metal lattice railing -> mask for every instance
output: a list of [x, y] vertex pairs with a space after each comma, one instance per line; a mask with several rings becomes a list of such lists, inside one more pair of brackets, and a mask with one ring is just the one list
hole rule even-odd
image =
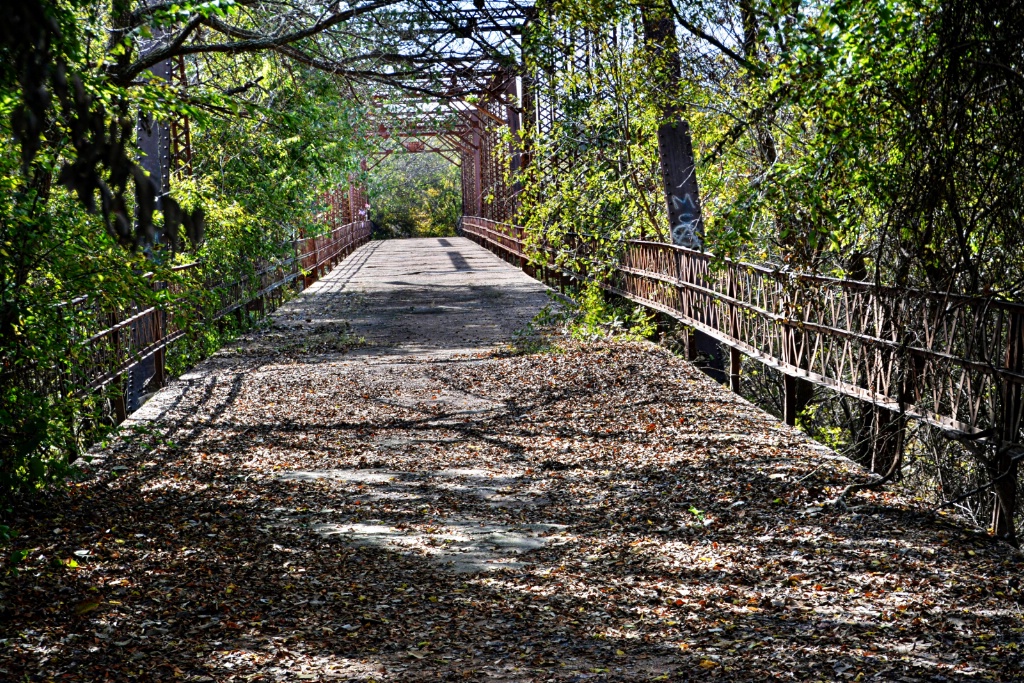
[[[87, 361], [74, 367], [71, 377], [53, 378], [56, 382], [80, 395], [100, 389], [114, 382], [119, 382], [156, 357], [152, 368], [162, 383], [163, 357], [166, 348], [187, 334], [187, 320], [201, 314], [198, 299], [204, 299], [214, 313], [205, 319], [210, 323], [256, 303], [262, 310], [264, 299], [300, 278], [306, 287], [328, 272], [330, 268], [371, 238], [370, 221], [359, 221], [335, 227], [328, 235], [300, 239], [293, 242], [291, 255], [256, 268], [255, 272], [235, 281], [223, 282], [206, 273], [200, 262], [174, 268], [182, 278], [172, 284], [154, 283], [153, 288], [167, 290], [166, 304], [143, 307], [131, 307], [117, 311], [89, 310], [90, 302], [85, 296], [66, 305], [69, 315], [93, 318], [101, 329], [81, 340]], [[117, 412], [125, 413], [123, 405]]]
[[[711, 256], [666, 243], [627, 241], [616, 263], [597, 263], [595, 251], [582, 241], [572, 246], [571, 258], [562, 258], [543, 244], [535, 250], [548, 250], [547, 259], [576, 279], [597, 278], [604, 289], [668, 315], [789, 376], [800, 378], [901, 414], [971, 437], [1021, 443], [1024, 376], [1024, 305], [987, 298], [873, 286], [869, 283], [782, 271], [727, 259], [720, 268], [712, 268]], [[522, 265], [529, 259], [524, 228], [473, 217], [462, 218], [462, 233]]]

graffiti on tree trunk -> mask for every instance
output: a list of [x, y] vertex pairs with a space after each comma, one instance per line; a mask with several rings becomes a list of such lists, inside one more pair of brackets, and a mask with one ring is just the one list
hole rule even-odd
[[671, 214], [674, 219], [671, 228], [671, 233], [673, 244], [696, 250], [701, 250], [703, 241], [703, 233], [700, 209], [691, 194], [687, 193], [681, 198], [675, 194], [670, 195]]

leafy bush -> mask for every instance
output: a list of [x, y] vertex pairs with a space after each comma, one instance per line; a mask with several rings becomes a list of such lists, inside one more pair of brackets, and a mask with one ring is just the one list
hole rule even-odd
[[[0, 508], [68, 477], [85, 449], [111, 427], [111, 399], [123, 390], [116, 380], [98, 392], [84, 392], [82, 368], [96, 366], [95, 347], [82, 342], [132, 311], [171, 304], [172, 290], [152, 287], [154, 282], [178, 283], [188, 300], [170, 308], [190, 333], [169, 354], [169, 368], [176, 373], [214, 350], [234, 328], [212, 329], [205, 322], [218, 303], [204, 291], [211, 282], [236, 282], [290, 251], [293, 237], [324, 229], [313, 222], [318, 195], [354, 172], [364, 140], [359, 108], [338, 94], [337, 81], [329, 75], [287, 64], [272, 55], [213, 55], [188, 67], [201, 74], [185, 102], [159, 82], [141, 81], [128, 90], [112, 84], [90, 50], [104, 49], [87, 36], [108, 26], [101, 6], [47, 0], [38, 6], [38, 25], [50, 71], [36, 75], [38, 88], [80, 86], [82, 95], [71, 104], [57, 96], [39, 102], [23, 89], [23, 71], [0, 64], [0, 192]], [[191, 169], [177, 168], [172, 177], [171, 199], [189, 215], [205, 214], [205, 241], [174, 251], [175, 231], [158, 212], [143, 216], [123, 178], [141, 172], [132, 164], [139, 152], [117, 134], [134, 135], [135, 122], [148, 116], [165, 123], [190, 114], [193, 149]], [[40, 46], [21, 43], [5, 33], [0, 54], [34, 65]], [[46, 135], [26, 135], [26, 101], [45, 119]], [[234, 99], [222, 94], [244, 77], [262, 85]], [[173, 265], [202, 261], [202, 280], [172, 271]], [[106, 168], [84, 153], [89, 143], [101, 152], [116, 163]], [[138, 223], [150, 226], [145, 240], [124, 219], [135, 215]], [[82, 129], [99, 138], [84, 143]]]
[[419, 237], [452, 236], [461, 211], [461, 193], [459, 168], [436, 154], [405, 154], [398, 152], [380, 164], [369, 177], [368, 190], [373, 199], [372, 219], [379, 233], [388, 237]]

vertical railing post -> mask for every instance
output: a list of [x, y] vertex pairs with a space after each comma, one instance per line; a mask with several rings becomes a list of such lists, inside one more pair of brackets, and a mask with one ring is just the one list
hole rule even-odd
[[[806, 292], [795, 279], [790, 279], [788, 308], [778, 312], [783, 313], [782, 344], [782, 359], [786, 365], [803, 370], [809, 370], [809, 357], [807, 353], [802, 353], [801, 348], [805, 342], [802, 322], [807, 314], [804, 307], [813, 305], [812, 299], [806, 296]], [[783, 411], [784, 421], [787, 425], [795, 426], [798, 414], [804, 410], [813, 398], [813, 384], [795, 375], [785, 374], [783, 385]]]
[[[158, 389], [162, 388], [166, 385], [165, 362], [165, 348], [161, 347], [153, 355], [154, 373], [151, 381], [153, 388]], [[152, 315], [152, 339], [153, 343], [159, 344], [165, 336], [166, 313], [158, 307], [154, 307]], [[154, 282], [152, 286], [155, 291], [160, 291], [167, 288], [167, 282]]]
[[312, 281], [314, 283], [318, 281], [320, 276], [320, 237], [312, 237], [312, 261], [313, 266], [311, 271]]
[[119, 375], [114, 379], [114, 384], [118, 391], [113, 400], [114, 417], [117, 425], [123, 423], [127, 418], [127, 399], [125, 394], [124, 379], [124, 375]]
[[[1017, 504], [1017, 478], [1018, 462], [1014, 457], [1014, 446], [1021, 444], [1022, 408], [1022, 386], [1010, 377], [996, 378], [1001, 385], [1000, 438], [992, 469], [996, 499], [993, 507], [992, 530], [996, 536], [1016, 545], [1017, 541], [1014, 520]], [[1024, 314], [1014, 310], [1007, 312], [1007, 345], [1005, 355], [1005, 369], [1018, 375], [1024, 370]]]
[[[791, 427], [796, 425], [798, 384], [796, 377], [790, 374], [788, 368], [783, 370], [783, 422]], [[782, 322], [781, 341], [782, 360], [786, 365], [791, 366], [795, 365], [794, 331], [790, 325], [788, 317], [793, 311], [789, 311]]]
[[[738, 309], [735, 303], [737, 296], [737, 291], [735, 267], [730, 267], [728, 278], [728, 294], [730, 298], [729, 307], [729, 334], [734, 341], [738, 341], [739, 331]], [[737, 348], [730, 344], [729, 382], [731, 391], [739, 393], [740, 389], [740, 376], [742, 364], [741, 354]]]
[[[125, 373], [116, 375], [111, 384], [116, 390], [112, 402], [114, 417], [117, 425], [126, 420], [128, 415], [125, 379]], [[122, 346], [121, 339], [122, 329], [113, 329], [120, 321], [120, 316], [115, 310], [107, 314], [107, 325], [111, 330], [111, 361], [115, 367], [121, 365], [121, 350]]]
[[734, 347], [730, 347], [730, 367], [729, 372], [730, 388], [733, 392], [740, 393], [740, 378], [742, 366], [742, 355], [738, 349]]
[[[166, 347], [162, 346], [154, 353], [154, 375], [152, 380], [153, 388], [158, 389], [163, 388], [166, 384]], [[159, 343], [163, 340], [165, 331], [166, 319], [166, 313], [159, 309], [155, 309], [153, 314], [154, 320], [154, 342]]]
[[791, 427], [796, 425], [797, 407], [797, 378], [788, 374], [784, 374], [783, 379], [783, 422]]
[[[691, 282], [683, 276], [690, 271], [684, 268], [684, 253], [673, 248], [672, 252], [675, 269], [675, 277], [679, 294], [680, 308], [683, 315], [693, 317], [692, 304], [692, 295], [687, 286]], [[696, 329], [687, 326], [684, 330], [685, 338], [684, 343], [686, 361], [695, 362], [698, 356], [698, 351]]]
[[697, 334], [695, 328], [687, 328], [686, 331], [685, 349], [687, 362], [696, 362], [698, 355]]

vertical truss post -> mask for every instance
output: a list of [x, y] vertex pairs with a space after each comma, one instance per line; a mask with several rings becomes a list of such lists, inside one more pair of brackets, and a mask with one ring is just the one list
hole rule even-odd
[[[460, 199], [461, 203], [460, 217], [468, 215], [467, 210], [468, 206], [467, 199], [467, 181], [469, 161], [469, 156], [464, 150], [460, 152], [460, 167], [461, 195]], [[461, 235], [461, 218], [457, 226], [457, 232]]]
[[480, 153], [480, 185], [478, 189], [480, 196], [481, 215], [491, 220], [500, 220], [500, 217], [495, 215], [495, 202], [493, 197], [494, 181], [493, 165], [494, 147], [492, 143], [492, 133], [489, 129], [489, 121], [484, 117], [483, 112], [478, 111], [479, 116], [481, 148]]
[[519, 176], [515, 188], [517, 199], [515, 220], [519, 221], [522, 214], [523, 195], [528, 179], [526, 174], [533, 172], [532, 165], [534, 138], [536, 131], [536, 124], [534, 95], [532, 91], [534, 86], [533, 80], [524, 72], [521, 81], [522, 128], [520, 134]]
[[[684, 112], [675, 99], [681, 88], [682, 70], [675, 21], [665, 0], [643, 0], [640, 6], [645, 45], [654, 73], [654, 92], [661, 97], [657, 135], [666, 209], [673, 244], [696, 250], [702, 250], [704, 229], [689, 125], [683, 118]], [[688, 332], [689, 343], [710, 349], [708, 369], [723, 382], [726, 369], [720, 346], [712, 338], [695, 330]]]
[[533, 32], [533, 23], [536, 18], [537, 12], [535, 8], [531, 8], [522, 29], [521, 40], [521, 54], [522, 64], [520, 65], [521, 75], [520, 81], [521, 95], [519, 104], [522, 111], [522, 119], [520, 169], [525, 169], [530, 165], [532, 158], [532, 149], [537, 131], [537, 119], [535, 90], [537, 85], [528, 62], [528, 55], [533, 48], [532, 36]]
[[537, 130], [536, 101], [535, 92], [536, 83], [531, 73], [527, 60], [528, 50], [532, 47], [531, 42], [532, 22], [528, 21], [523, 27], [522, 40], [522, 58], [520, 86], [521, 129], [519, 139], [520, 146], [519, 165], [520, 178], [517, 182], [516, 189], [517, 203], [515, 220], [519, 220], [522, 207], [522, 193], [525, 188], [526, 173], [532, 173], [533, 147]]
[[[149, 117], [140, 117], [137, 129], [137, 137], [138, 145], [143, 154], [139, 164], [149, 175], [156, 189], [158, 209], [162, 203], [162, 199], [170, 190], [170, 160], [171, 144], [169, 126]], [[171, 69], [171, 61], [164, 61], [153, 66], [150, 70], [155, 77], [170, 81]]]
[[[149, 175], [155, 190], [157, 210], [163, 207], [163, 197], [170, 191], [171, 155], [171, 131], [169, 125], [147, 116], [140, 117], [137, 123], [137, 143], [143, 155], [139, 164]], [[143, 389], [147, 381], [158, 372], [156, 358], [151, 356], [134, 366], [127, 372], [127, 384], [123, 400], [115, 407], [119, 423], [141, 406]], [[153, 65], [149, 70], [153, 77], [171, 83], [173, 76], [173, 64], [169, 59]], [[151, 342], [154, 332], [149, 325], [133, 324], [130, 334], [139, 335], [139, 345], [144, 346]], [[143, 54], [158, 48], [165, 33], [162, 29], [154, 29], [153, 39], [142, 44], [141, 49]], [[156, 0], [148, 0], [150, 5], [155, 4]]]
[[471, 200], [471, 206], [474, 216], [483, 216], [483, 158], [483, 151], [484, 139], [483, 122], [479, 113], [474, 113], [473, 126], [473, 161], [472, 165], [473, 173], [472, 179], [473, 183], [473, 196]]
[[687, 248], [699, 250], [703, 248], [703, 227], [691, 138], [688, 124], [682, 120], [660, 124], [657, 134], [664, 183], [666, 203], [673, 243]]
[[[185, 174], [191, 176], [192, 172], [192, 155], [190, 121], [188, 116], [173, 117], [169, 127], [170, 147], [170, 156], [169, 167], [171, 171]], [[184, 94], [188, 87], [184, 56], [180, 55], [173, 60], [169, 81]]]
[[509, 139], [509, 179], [502, 178], [502, 187], [504, 196], [502, 200], [502, 220], [512, 222], [517, 213], [516, 209], [521, 184], [518, 178], [522, 165], [523, 146], [521, 139], [521, 120], [520, 116], [521, 104], [518, 89], [518, 79], [514, 76], [510, 76], [505, 89], [505, 119], [510, 132]]
[[349, 223], [357, 221], [357, 201], [358, 201], [354, 175], [350, 175], [347, 196], [347, 208], [344, 223]]

